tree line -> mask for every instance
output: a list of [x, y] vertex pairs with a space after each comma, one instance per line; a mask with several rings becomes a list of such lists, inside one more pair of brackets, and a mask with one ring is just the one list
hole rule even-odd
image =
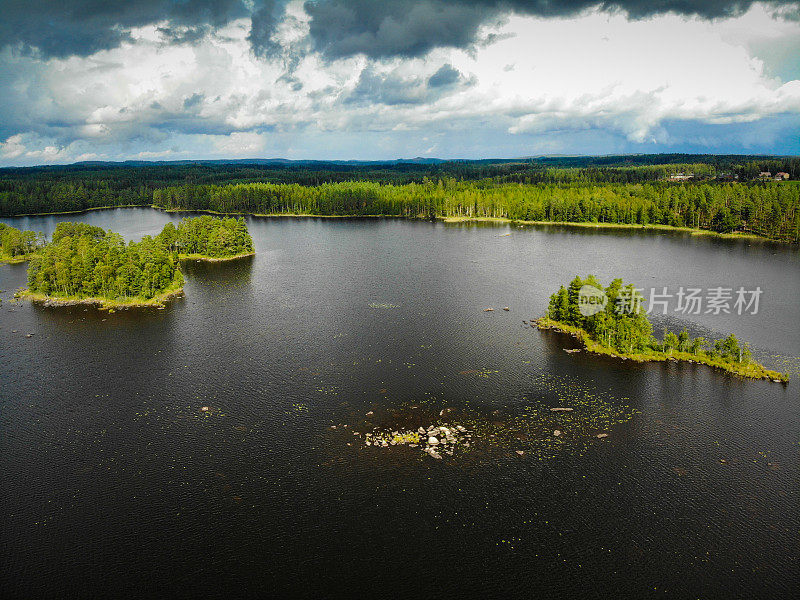
[[800, 186], [792, 183], [748, 184], [737, 183], [676, 185], [667, 183], [639, 184], [560, 184], [536, 185], [469, 182], [447, 179], [402, 185], [383, 185], [373, 182], [347, 182], [309, 187], [296, 184], [255, 183], [230, 185], [176, 186], [153, 191], [153, 204], [170, 209], [211, 210], [224, 213], [336, 215], [382, 215], [415, 218], [455, 217], [478, 218], [505, 218], [513, 220], [683, 226], [722, 232], [747, 231], [782, 241], [795, 242], [800, 241]]
[[[152, 204], [168, 209], [207, 210], [225, 213], [336, 215], [383, 215], [413, 218], [457, 217], [474, 218], [490, 217], [537, 221], [683, 226], [725, 233], [739, 231], [750, 232], [786, 242], [800, 242], [800, 184], [795, 182], [725, 183], [714, 182], [679, 184], [658, 181], [650, 183], [588, 183], [584, 182], [540, 184], [502, 183], [491, 181], [464, 181], [447, 178], [399, 185], [365, 181], [349, 181], [309, 186], [293, 183], [185, 184], [141, 191], [134, 197], [123, 197], [123, 203]], [[39, 208], [77, 208], [69, 203], [76, 200], [81, 208], [92, 202], [84, 202], [86, 189], [76, 191], [69, 188], [57, 201], [49, 196], [40, 198]], [[32, 244], [28, 232], [23, 243], [15, 233], [13, 246]], [[107, 204], [115, 197], [110, 193], [101, 197], [100, 203]]]
[[512, 160], [445, 161], [427, 160], [378, 163], [303, 161], [296, 162], [256, 161], [207, 161], [164, 163], [86, 163], [74, 165], [0, 169], [0, 216], [76, 211], [109, 206], [148, 205], [152, 202], [154, 191], [179, 186], [235, 185], [252, 183], [293, 184], [309, 187], [348, 182], [367, 182], [396, 186], [443, 181], [472, 182], [479, 187], [516, 183], [530, 185], [584, 185], [657, 183], [678, 172], [692, 172], [698, 180], [719, 182], [736, 176], [740, 182], [757, 180], [760, 171], [787, 172], [792, 179], [800, 179], [800, 159], [795, 157], [726, 156], [672, 154], [595, 157], [546, 157]]

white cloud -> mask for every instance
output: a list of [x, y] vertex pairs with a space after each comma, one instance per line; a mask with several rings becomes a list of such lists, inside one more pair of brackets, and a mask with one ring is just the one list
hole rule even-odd
[[0, 157], [7, 160], [15, 159], [25, 154], [26, 150], [22, 138], [24, 137], [20, 134], [11, 136], [4, 142], [0, 142]]
[[160, 151], [142, 151], [137, 153], [134, 157], [143, 160], [153, 160], [170, 158], [174, 153], [174, 151], [170, 149], [166, 150]]
[[[155, 25], [132, 30], [133, 43], [89, 56], [43, 62], [4, 51], [0, 59], [0, 79], [9, 83], [0, 102], [0, 164], [69, 161], [88, 155], [136, 158], [254, 156], [294, 153], [298, 157], [329, 157], [336, 152], [318, 142], [323, 136], [339, 135], [344, 149], [351, 139], [371, 139], [374, 146], [354, 144], [365, 159], [437, 152], [452, 156], [491, 146], [472, 131], [507, 137], [504, 148], [512, 148], [520, 136], [540, 148], [554, 148], [553, 135], [606, 130], [634, 144], [658, 144], [668, 142], [663, 123], [678, 119], [713, 124], [749, 123], [773, 115], [800, 114], [800, 81], [777, 79], [753, 48], [765, 48], [772, 41], [800, 35], [800, 23], [773, 19], [764, 7], [756, 6], [739, 18], [709, 22], [669, 15], [636, 21], [600, 12], [569, 19], [511, 18], [503, 25], [484, 31], [500, 41], [471, 51], [438, 49], [423, 58], [373, 61], [358, 57], [328, 62], [308, 49], [308, 24], [300, 1], [294, 0], [274, 39], [296, 54], [267, 60], [254, 56], [248, 43], [249, 19], [235, 21], [194, 45], [168, 45]], [[453, 65], [469, 84], [448, 86], [436, 91], [425, 89], [427, 79], [445, 65]], [[351, 101], [361, 81], [359, 102]], [[526, 154], [530, 146], [521, 146], [516, 155]], [[373, 77], [365, 87], [363, 74]], [[460, 135], [465, 147], [456, 149]]]
[[[753, 16], [761, 17], [762, 8], [755, 8], [747, 15], [721, 24], [670, 16], [630, 22], [621, 17], [595, 13], [573, 20], [512, 19], [505, 31], [514, 35], [478, 53], [474, 59], [465, 58], [461, 65], [477, 73], [486, 110], [520, 115], [511, 128], [512, 132], [606, 124], [626, 134], [631, 140], [642, 141], [664, 119], [695, 119], [708, 121], [743, 121], [783, 112], [800, 112], [800, 95], [795, 81], [784, 85], [765, 75], [762, 61], [752, 57], [744, 46], [730, 41], [725, 28], [736, 29]], [[518, 57], [513, 71], [497, 68], [510, 56]]]
[[15, 159], [23, 159], [27, 162], [44, 163], [56, 163], [71, 159], [75, 155], [71, 148], [48, 143], [48, 140], [29, 134], [18, 134], [7, 138], [5, 142], [0, 142], [0, 159], [11, 161]]
[[251, 132], [235, 132], [225, 136], [213, 136], [212, 143], [219, 153], [224, 156], [249, 157], [257, 157], [263, 152], [267, 145], [267, 139], [265, 135]]

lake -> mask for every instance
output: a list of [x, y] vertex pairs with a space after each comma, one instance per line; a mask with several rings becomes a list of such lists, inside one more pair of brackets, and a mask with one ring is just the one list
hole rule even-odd
[[[79, 307], [52, 309], [12, 301], [14, 291], [25, 284], [25, 265], [0, 265], [0, 470], [0, 595], [4, 598], [67, 597], [256, 597], [299, 598], [422, 595], [518, 598], [684, 597], [689, 598], [775, 598], [792, 596], [800, 585], [800, 326], [800, 254], [795, 246], [676, 233], [556, 227], [471, 226], [383, 219], [247, 218], [258, 254], [251, 259], [225, 264], [184, 263], [186, 296], [162, 310], [126, 310], [110, 313]], [[643, 288], [762, 288], [758, 314], [661, 314], [653, 317], [659, 336], [664, 325], [713, 338], [733, 333], [750, 343], [756, 359], [793, 375], [789, 384], [741, 380], [697, 364], [641, 364], [562, 351], [576, 342], [523, 324], [545, 313], [549, 295], [576, 276], [594, 273], [606, 284], [618, 276]], [[16, 227], [52, 233], [58, 220], [85, 221], [137, 239], [183, 217], [145, 208], [97, 211], [74, 215], [1, 219]], [[410, 446], [366, 446], [364, 432], [414, 429], [436, 423], [464, 424], [472, 444], [437, 460]], [[575, 407], [572, 413], [553, 413], [552, 407]]]

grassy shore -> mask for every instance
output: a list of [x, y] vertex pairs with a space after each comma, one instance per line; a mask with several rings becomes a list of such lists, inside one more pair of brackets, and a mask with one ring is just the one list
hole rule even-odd
[[[705, 229], [654, 224], [643, 225], [639, 224], [587, 222], [518, 220], [500, 217], [437, 216], [436, 220], [446, 223], [486, 223], [577, 227], [595, 229], [625, 229], [630, 230], [683, 232], [700, 236], [710, 236], [728, 239], [749, 239], [774, 241], [784, 243], [758, 234], [741, 232], [727, 233], [721, 233]], [[225, 213], [211, 210], [168, 209], [152, 204], [152, 208], [174, 213], [187, 212], [193, 212], [224, 216], [229, 215], [246, 215], [265, 218], [312, 218], [335, 219], [353, 219], [357, 218], [370, 219], [382, 218], [387, 219], [428, 220], [424, 217], [407, 217], [400, 215], [372, 214], [332, 215], [301, 213]]]
[[[705, 229], [654, 224], [643, 225], [637, 224], [586, 222], [517, 220], [508, 218], [496, 217], [438, 216], [437, 220], [447, 223], [457, 223], [480, 222], [503, 224], [536, 225], [575, 227], [598, 229], [628, 229], [633, 230], [685, 232], [694, 235], [700, 235], [731, 239], [749, 239], [766, 240], [787, 243], [757, 234], [741, 232], [721, 233]], [[415, 218], [398, 215], [386, 215], [382, 214], [366, 215], [357, 214], [349, 215], [331, 215], [300, 213], [268, 213], [222, 212], [206, 209], [195, 209], [167, 208], [153, 204], [141, 204], [137, 205], [128, 205], [96, 207], [72, 211], [13, 215], [17, 217], [25, 217], [54, 215], [77, 214], [93, 211], [120, 208], [151, 208], [170, 213], [196, 213], [222, 216], [241, 215], [248, 215], [257, 217], [316, 218], [341, 219], [346, 218], [387, 218], [412, 220]], [[0, 258], [0, 263], [7, 262]]]
[[751, 233], [720, 233], [709, 230], [689, 227], [683, 227], [655, 224], [644, 225], [640, 224], [584, 222], [516, 220], [498, 217], [440, 217], [439, 219], [446, 223], [457, 223], [480, 222], [503, 224], [537, 225], [576, 227], [594, 229], [626, 229], [650, 231], [661, 231], [684, 232], [694, 235], [705, 235], [731, 239], [752, 239], [769, 240], [770, 238]]
[[33, 257], [33, 254], [17, 256], [11, 256], [7, 254], [0, 250], [0, 264], [18, 264], [26, 261]]
[[535, 322], [537, 327], [542, 330], [551, 330], [570, 335], [579, 340], [589, 352], [637, 362], [649, 362], [680, 361], [698, 364], [704, 364], [714, 368], [723, 370], [743, 378], [758, 379], [764, 379], [779, 382], [788, 382], [789, 378], [787, 374], [768, 369], [754, 360], [747, 363], [733, 363], [718, 357], [713, 357], [704, 352], [697, 354], [675, 351], [669, 353], [652, 350], [638, 353], [622, 353], [612, 348], [605, 346], [591, 338], [588, 331], [544, 317]]
[[[446, 223], [485, 223], [576, 227], [596, 229], [620, 229], [654, 231], [686, 232], [695, 235], [704, 235], [732, 239], [749, 239], [769, 240], [771, 239], [757, 234], [747, 233], [720, 233], [709, 230], [689, 227], [681, 227], [657, 224], [642, 225], [638, 224], [585, 222], [549, 221], [518, 220], [500, 217], [437, 216], [436, 220]], [[279, 218], [277, 217], [292, 218], [354, 219], [358, 218], [371, 219], [383, 218], [388, 219], [429, 220], [424, 217], [408, 217], [400, 215], [374, 214], [331, 215], [302, 213], [224, 213], [211, 210], [167, 209], [152, 204], [152, 208], [174, 213], [187, 212], [193, 212], [224, 216], [229, 215], [248, 215], [256, 217]]]
[[77, 306], [94, 306], [102, 310], [112, 310], [132, 308], [163, 308], [167, 302], [183, 295], [183, 287], [172, 287], [155, 297], [148, 299], [138, 298], [112, 299], [100, 297], [54, 296], [33, 292], [27, 289], [21, 289], [15, 294], [15, 298], [19, 298], [50, 307]]
[[252, 216], [273, 218], [278, 217], [301, 218], [315, 218], [338, 219], [406, 219], [411, 220], [411, 218], [400, 215], [377, 214], [361, 215], [363, 214], [343, 215], [327, 215], [319, 214], [297, 213], [253, 213]]
[[249, 252], [226, 257], [212, 257], [199, 254], [179, 254], [178, 257], [181, 260], [196, 260], [208, 262], [222, 262], [236, 260], [243, 258], [255, 256], [255, 252]]
[[194, 209], [166, 208], [156, 205], [150, 205], [150, 207], [168, 213], [194, 213], [207, 214], [219, 216], [250, 216], [262, 218], [311, 218], [334, 219], [356, 219], [360, 218], [369, 219], [383, 218], [402, 219], [408, 219], [410, 218], [399, 215], [372, 214], [368, 215], [355, 214], [349, 215], [333, 215], [302, 213], [260, 213], [238, 212], [221, 212], [208, 209]]

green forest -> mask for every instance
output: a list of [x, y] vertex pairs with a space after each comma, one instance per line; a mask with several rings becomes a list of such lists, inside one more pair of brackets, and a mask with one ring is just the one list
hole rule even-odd
[[[644, 307], [644, 299], [632, 284], [626, 284], [620, 279], [614, 279], [608, 287], [604, 287], [595, 276], [591, 275], [584, 279], [576, 276], [567, 287], [561, 286], [559, 290], [550, 297], [546, 318], [537, 322], [541, 329], [558, 329], [573, 334], [582, 339], [590, 351], [603, 354], [613, 354], [642, 361], [673, 359], [699, 362], [727, 370], [746, 377], [772, 379], [785, 381], [789, 378], [784, 374], [769, 370], [753, 360], [747, 344], [741, 344], [734, 334], [712, 341], [702, 337], [691, 338], [685, 329], [678, 333], [665, 331], [662, 340], [656, 339]], [[581, 288], [588, 285], [595, 288], [606, 297], [605, 306], [598, 313], [587, 316], [582, 313], [579, 300]]]
[[34, 253], [45, 243], [44, 236], [31, 231], [22, 231], [0, 222], [0, 262], [15, 262], [24, 260]]
[[139, 242], [130, 242], [126, 244], [120, 235], [97, 227], [78, 223], [59, 223], [49, 244], [40, 249], [31, 260], [28, 269], [28, 291], [53, 298], [74, 299], [98, 298], [117, 301], [150, 300], [169, 291], [179, 290], [184, 285], [177, 255], [157, 240], [147, 236]]
[[420, 184], [384, 185], [372, 182], [346, 182], [309, 187], [296, 184], [272, 184], [260, 183], [219, 186], [185, 186], [165, 188], [154, 192], [153, 204], [170, 209], [212, 210], [223, 213], [339, 215], [382, 215], [415, 218], [459, 217], [474, 218], [501, 218], [529, 221], [599, 223], [639, 225], [663, 225], [711, 230], [722, 233], [742, 231], [790, 242], [800, 241], [800, 185], [777, 182], [773, 185], [717, 184], [540, 184], [484, 184], [451, 180], [438, 180]]
[[252, 254], [254, 251], [253, 242], [243, 218], [218, 218], [207, 215], [183, 219], [176, 229], [172, 223], [168, 223], [158, 237], [166, 247], [173, 248], [182, 256], [217, 258], [228, 258]]
[[[607, 223], [688, 227], [724, 233], [744, 231], [787, 242], [800, 242], [800, 158], [696, 155], [635, 155], [600, 157], [543, 157], [520, 160], [450, 161], [417, 161], [384, 163], [286, 162], [281, 161], [92, 164], [8, 169], [0, 169], [0, 215], [79, 211], [97, 207], [154, 205], [169, 209], [208, 210], [229, 213], [336, 215], [387, 215], [414, 218], [503, 218], [532, 221]], [[791, 180], [777, 182], [759, 177], [762, 172], [785, 172]], [[670, 176], [682, 173], [691, 179], [672, 182]]]
[[156, 237], [145, 236], [140, 242], [125, 242], [119, 234], [83, 223], [63, 222], [57, 225], [50, 243], [38, 245], [31, 256], [28, 271], [28, 294], [49, 298], [74, 300], [93, 299], [123, 303], [136, 303], [179, 291], [184, 282], [178, 262], [184, 252], [203, 258], [215, 258], [235, 256], [253, 252], [252, 240], [243, 219], [224, 219], [207, 216], [183, 219], [177, 228], [170, 221]]

